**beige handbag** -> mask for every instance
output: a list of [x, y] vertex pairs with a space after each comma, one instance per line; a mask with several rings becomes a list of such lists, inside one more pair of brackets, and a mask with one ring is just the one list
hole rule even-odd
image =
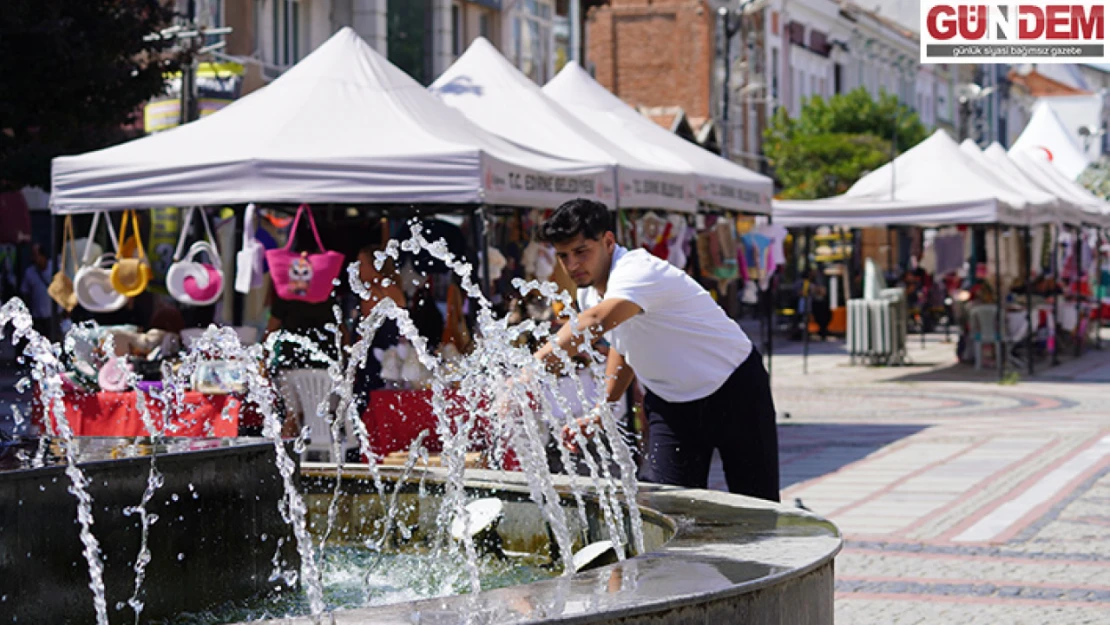
[[75, 239], [73, 232], [72, 215], [67, 215], [64, 220], [63, 233], [63, 242], [61, 262], [59, 267], [47, 289], [50, 296], [59, 306], [67, 312], [71, 312], [78, 304], [77, 297], [72, 281], [66, 273], [66, 254], [67, 248], [71, 247]]
[[[120, 254], [111, 270], [110, 278], [113, 288], [118, 292], [128, 297], [136, 297], [144, 291], [152, 277], [153, 272], [144, 250], [140, 233], [140, 227], [137, 215], [133, 209], [124, 213], [120, 234]], [[130, 258], [123, 258], [124, 249], [130, 247], [130, 241], [126, 235], [129, 217], [134, 231], [134, 244], [136, 252], [136, 257]]]

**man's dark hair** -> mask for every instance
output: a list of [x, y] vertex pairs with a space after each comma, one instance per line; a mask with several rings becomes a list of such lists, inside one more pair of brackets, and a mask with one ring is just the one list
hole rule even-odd
[[604, 204], [588, 199], [578, 198], [564, 203], [541, 225], [538, 235], [541, 241], [554, 244], [568, 241], [582, 234], [586, 239], [597, 240], [606, 232], [612, 229], [610, 213]]

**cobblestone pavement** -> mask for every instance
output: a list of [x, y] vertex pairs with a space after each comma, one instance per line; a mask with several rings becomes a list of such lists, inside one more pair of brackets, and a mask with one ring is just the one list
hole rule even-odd
[[[776, 345], [772, 376], [780, 423], [783, 501], [800, 503], [837, 523], [846, 537], [844, 552], [837, 558], [837, 624], [939, 623], [1110, 624], [1110, 348], [1064, 359], [1064, 363], [1012, 384], [999, 384], [997, 372], [954, 365], [954, 345], [930, 336], [923, 348], [914, 336], [909, 356], [917, 365], [894, 368], [850, 367], [840, 344], [814, 344], [804, 373], [798, 344]], [[724, 489], [723, 475], [716, 464], [710, 486]]]

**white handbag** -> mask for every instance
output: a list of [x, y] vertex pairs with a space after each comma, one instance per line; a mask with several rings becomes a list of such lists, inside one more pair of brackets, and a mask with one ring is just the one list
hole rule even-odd
[[236, 255], [236, 273], [235, 290], [240, 293], [249, 293], [251, 289], [263, 286], [265, 272], [264, 247], [255, 236], [257, 228], [256, 206], [252, 203], [247, 205], [244, 220], [244, 225], [242, 249]]
[[[129, 298], [115, 290], [111, 282], [111, 270], [116, 261], [116, 253], [105, 253], [90, 263], [90, 254], [97, 227], [102, 213], [96, 212], [94, 217], [83, 255], [82, 265], [75, 274], [74, 286], [79, 304], [88, 311], [98, 313], [114, 312], [125, 306]], [[104, 219], [111, 239], [112, 249], [118, 251], [118, 242], [109, 216], [105, 215]]]
[[[174, 255], [174, 261], [167, 271], [166, 280], [167, 291], [176, 300], [184, 304], [196, 306], [204, 306], [213, 304], [222, 296], [224, 283], [221, 260], [204, 210], [198, 207], [192, 207], [187, 214]], [[183, 247], [191, 225], [193, 214], [199, 210], [207, 239], [195, 242], [189, 249], [188, 253], [182, 256]], [[202, 253], [207, 254], [211, 264], [198, 262], [195, 258]]]

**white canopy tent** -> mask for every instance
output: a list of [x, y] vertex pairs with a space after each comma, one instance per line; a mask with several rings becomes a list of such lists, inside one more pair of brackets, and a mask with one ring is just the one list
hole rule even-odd
[[489, 41], [479, 36], [459, 59], [431, 85], [430, 90], [446, 103], [464, 113], [469, 119], [485, 129], [518, 144], [564, 158], [610, 166], [616, 178], [617, 204], [625, 208], [656, 208], [692, 212], [697, 210], [696, 183], [692, 168], [681, 163], [649, 163], [638, 158], [592, 129], [545, 94], [540, 88], [499, 53]]
[[776, 200], [774, 204], [774, 223], [790, 226], [838, 225], [859, 227], [893, 225], [993, 224], [1026, 225], [1052, 221], [1055, 198], [1043, 193], [1028, 197], [1006, 185], [981, 164], [963, 152], [943, 130], [939, 131], [877, 170], [864, 176], [843, 195], [819, 200]]
[[1062, 174], [1071, 180], [1077, 179], [1090, 163], [1090, 159], [1076, 143], [1065, 126], [1049, 104], [1042, 99], [1035, 105], [1033, 114], [1025, 128], [1011, 147], [1011, 152], [1041, 151]]
[[1074, 181], [1069, 179], [1057, 168], [1050, 163], [1043, 151], [1020, 151], [1012, 148], [1008, 154], [998, 143], [987, 148], [987, 154], [998, 160], [1005, 156], [1028, 178], [1059, 197], [1066, 198], [1081, 209], [1083, 213], [1082, 223], [1104, 226], [1110, 226], [1110, 204], [1094, 195]]
[[53, 159], [52, 207], [56, 214], [95, 210], [262, 202], [287, 203], [305, 202], [494, 204], [546, 207], [580, 195], [613, 205], [611, 177], [605, 165], [554, 157], [510, 143], [474, 125], [372, 49], [349, 28], [343, 29], [270, 85], [247, 96], [215, 114], [177, 128], [98, 151]]
[[1075, 225], [1082, 223], [1086, 215], [1082, 207], [1078, 205], [1069, 198], [1045, 188], [1028, 179], [1024, 173], [1010, 162], [1008, 158], [1006, 163], [999, 162], [1000, 159], [990, 157], [974, 142], [969, 138], [961, 142], [959, 146], [962, 151], [977, 162], [998, 180], [1028, 198], [1049, 194], [1054, 200], [1051, 208], [1057, 222]]
[[695, 192], [697, 199], [704, 204], [725, 209], [769, 215], [773, 185], [772, 179], [742, 167], [704, 149], [662, 128], [626, 104], [595, 81], [576, 63], [570, 62], [543, 88], [543, 92], [574, 114], [595, 131], [655, 166], [694, 172], [697, 182]]

